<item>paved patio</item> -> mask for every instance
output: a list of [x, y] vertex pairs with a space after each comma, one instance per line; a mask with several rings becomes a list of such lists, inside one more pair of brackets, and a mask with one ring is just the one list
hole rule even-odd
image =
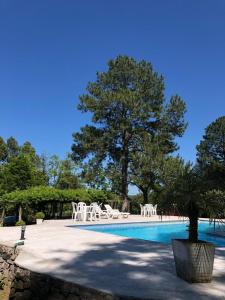
[[[215, 261], [213, 282], [209, 284], [189, 284], [176, 277], [172, 252], [171, 247], [157, 243], [133, 239], [68, 227], [68, 226], [74, 223], [70, 220], [59, 220], [57, 221], [47, 221], [40, 225], [27, 226], [25, 246], [21, 246], [21, 252], [16, 261], [19, 266], [30, 269], [30, 270], [51, 275], [61, 279], [115, 294], [151, 299], [225, 299], [225, 248], [217, 248]], [[6, 228], [0, 228], [0, 243], [13, 243], [20, 237], [20, 228], [16, 227]], [[131, 216], [127, 219], [111, 220], [103, 220], [91, 223], [118, 223], [151, 221], [159, 221], [159, 217], [145, 218], [138, 216]], [[178, 220], [177, 217], [163, 218], [163, 221], [171, 221]]]

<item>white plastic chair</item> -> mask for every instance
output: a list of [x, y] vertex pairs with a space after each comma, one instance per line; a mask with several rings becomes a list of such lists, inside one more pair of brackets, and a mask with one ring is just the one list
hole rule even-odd
[[88, 219], [91, 221], [93, 221], [93, 218], [95, 221], [96, 218], [94, 208], [96, 204], [97, 206], [97, 203], [91, 203], [90, 207], [89, 208], [86, 212], [87, 218]]
[[84, 220], [84, 217], [86, 213], [86, 203], [82, 202], [79, 202], [77, 206], [77, 214], [78, 220]]
[[145, 205], [144, 207], [141, 203], [140, 205], [141, 211], [141, 216], [145, 216]]
[[145, 214], [147, 217], [151, 217], [153, 214], [153, 205], [151, 204], [146, 204], [145, 207]]
[[153, 206], [153, 213], [151, 214], [156, 215], [157, 215], [157, 204]]
[[77, 204], [74, 202], [71, 203], [72, 207], [72, 220], [75, 221], [77, 217]]

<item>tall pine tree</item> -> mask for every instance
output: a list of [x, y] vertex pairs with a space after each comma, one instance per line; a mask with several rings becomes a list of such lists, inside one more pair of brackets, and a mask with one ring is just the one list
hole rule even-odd
[[108, 70], [105, 72], [98, 72], [96, 81], [87, 83], [87, 93], [81, 96], [78, 108], [83, 112], [89, 112], [92, 116], [92, 124], [82, 127], [81, 131], [73, 134], [74, 142], [72, 148], [74, 160], [81, 161], [90, 159], [95, 161], [95, 165], [104, 166], [106, 169], [108, 164], [115, 163], [121, 174], [121, 193], [124, 199], [123, 210], [127, 210], [129, 205], [128, 196], [128, 173], [130, 165], [131, 153], [137, 149], [139, 140], [143, 133], [147, 133], [153, 136], [159, 133], [170, 152], [177, 148], [174, 139], [177, 136], [182, 136], [186, 125], [184, 120], [185, 104], [179, 96], [172, 96], [169, 101], [165, 101], [164, 90], [164, 81], [163, 77], [154, 71], [151, 64], [143, 60], [137, 61], [127, 56], [119, 56], [114, 60], [110, 60], [108, 64]]

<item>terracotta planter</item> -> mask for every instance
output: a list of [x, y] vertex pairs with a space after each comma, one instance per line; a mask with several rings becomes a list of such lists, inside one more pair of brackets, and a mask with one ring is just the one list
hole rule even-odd
[[191, 283], [204, 283], [212, 281], [212, 277], [214, 258], [215, 248], [213, 244], [204, 241], [200, 241], [196, 243], [192, 243], [187, 240], [181, 239], [172, 239], [172, 245], [175, 262], [177, 276]]

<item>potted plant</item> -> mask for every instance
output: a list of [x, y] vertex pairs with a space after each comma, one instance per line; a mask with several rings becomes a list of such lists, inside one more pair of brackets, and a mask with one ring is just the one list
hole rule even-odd
[[20, 220], [16, 222], [15, 226], [22, 226], [26, 225], [25, 221], [21, 220]]
[[36, 220], [36, 224], [42, 224], [44, 217], [45, 219], [45, 214], [42, 212], [37, 212], [35, 215]]
[[189, 220], [188, 233], [188, 239], [172, 239], [172, 245], [174, 256], [177, 275], [183, 279], [191, 283], [208, 282], [212, 281], [212, 276], [215, 248], [213, 244], [208, 242], [199, 240], [198, 237], [198, 220], [202, 212], [206, 213], [210, 217], [215, 217], [220, 210], [225, 208], [221, 206], [222, 201], [218, 201], [218, 197], [207, 196], [203, 188], [202, 181], [197, 170], [188, 164], [184, 169], [182, 176], [179, 177], [175, 185], [173, 186], [173, 190], [169, 197], [176, 206], [181, 215], [188, 216]]

